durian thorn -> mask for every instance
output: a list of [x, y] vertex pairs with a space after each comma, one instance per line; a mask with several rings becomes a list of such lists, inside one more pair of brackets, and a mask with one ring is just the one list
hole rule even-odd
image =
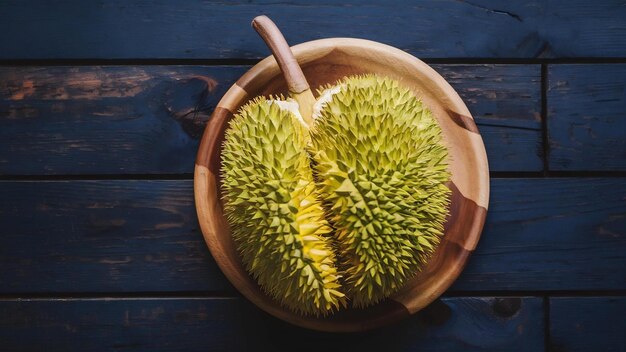
[[300, 114], [308, 126], [312, 126], [312, 113], [315, 100], [305, 76], [303, 72], [284, 37], [273, 21], [266, 16], [256, 16], [252, 22], [252, 26], [261, 37], [269, 48], [278, 64], [287, 84], [291, 97], [298, 101]]

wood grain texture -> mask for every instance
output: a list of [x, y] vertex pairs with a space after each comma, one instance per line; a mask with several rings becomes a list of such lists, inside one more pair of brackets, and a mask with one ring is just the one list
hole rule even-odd
[[[174, 181], [121, 181], [0, 182], [0, 194], [4, 195], [0, 207], [0, 293], [91, 292], [165, 292], [182, 291], [235, 293], [233, 289], [223, 276], [212, 259], [199, 231], [193, 201], [192, 180]], [[560, 178], [556, 179], [492, 179], [491, 205], [482, 239], [464, 271], [450, 292], [557, 290], [625, 290], [626, 284], [621, 268], [626, 267], [624, 236], [626, 225], [626, 181], [622, 178]]]
[[406, 0], [395, 2], [372, 0], [326, 0], [313, 3], [303, 0], [294, 0], [277, 3], [265, 1], [241, 2], [232, 0], [216, 2], [194, 1], [181, 2], [144, 0], [131, 3], [121, 0], [97, 4], [75, 0], [53, 3], [33, 0], [29, 1], [3, 1], [0, 10], [0, 59], [103, 58], [264, 58], [268, 51], [250, 28], [250, 19], [264, 13], [275, 20], [292, 44], [325, 37], [357, 37], [383, 42], [408, 51], [419, 57], [490, 57], [497, 58], [574, 57], [626, 57], [626, 29], [623, 25], [626, 9], [620, 0], [603, 0], [592, 3], [582, 0], [504, 2], [495, 0], [447, 1], [428, 0], [417, 3]]
[[229, 86], [228, 82], [234, 81], [246, 70], [242, 67], [170, 66], [147, 66], [135, 67], [100, 66], [96, 67], [0, 67], [0, 174], [118, 174], [191, 172], [199, 138], [210, 115], [219, 100]]
[[55, 182], [0, 182], [3, 198], [0, 214], [0, 268], [0, 289], [4, 292], [127, 292], [209, 290], [215, 291], [232, 290], [213, 261], [199, 233], [193, 202], [191, 181], [59, 181]]
[[612, 351], [617, 352], [626, 350], [626, 321], [623, 317], [626, 313], [626, 297], [552, 297], [550, 301], [550, 349], [556, 352], [565, 351], [569, 352], [584, 351]]
[[0, 67], [2, 79], [0, 94], [0, 174], [103, 174], [170, 173], [191, 172], [198, 145], [197, 141], [211, 112], [229, 85], [222, 83], [236, 80], [245, 70], [241, 67], [171, 66], [153, 66], [131, 67], [106, 66], [102, 67]]
[[609, 170], [626, 171], [626, 64], [595, 64], [593, 65], [549, 65], [549, 89], [547, 93], [548, 105], [548, 131], [550, 144], [549, 159], [550, 170], [578, 171]]
[[[191, 173], [200, 135], [209, 116], [225, 92], [249, 67], [244, 66], [105, 66], [49, 67], [0, 67], [0, 174], [26, 175], [75, 174], [165, 174]], [[538, 118], [540, 109], [539, 65], [433, 65], [459, 93], [475, 116], [486, 146], [491, 171], [539, 171], [542, 167], [541, 132]]]
[[552, 178], [548, 179], [505, 179], [493, 181], [491, 202], [483, 237], [477, 250], [470, 260], [462, 276], [451, 289], [458, 290], [601, 290], [626, 289], [626, 276], [621, 268], [626, 267], [626, 240], [626, 178]]
[[337, 334], [321, 333], [303, 329], [284, 323], [262, 312], [243, 299], [214, 299], [206, 298], [186, 299], [42, 300], [0, 301], [0, 340], [7, 350], [81, 351], [141, 350], [158, 351], [290, 351], [297, 347], [297, 351], [348, 351], [352, 350], [419, 351], [448, 351], [453, 350], [474, 351], [523, 351], [543, 349], [543, 331], [542, 302], [540, 298], [524, 297], [488, 298], [449, 298], [397, 325], [365, 334]]
[[431, 65], [453, 86], [471, 111], [483, 139], [489, 160], [490, 171], [542, 171], [543, 161], [541, 116], [541, 74], [539, 65], [438, 65]]

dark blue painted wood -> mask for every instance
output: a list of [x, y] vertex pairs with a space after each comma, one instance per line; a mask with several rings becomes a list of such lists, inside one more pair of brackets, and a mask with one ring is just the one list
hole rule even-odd
[[453, 350], [474, 351], [543, 351], [543, 332], [542, 299], [529, 297], [525, 298], [510, 297], [506, 298], [447, 298], [441, 303], [394, 326], [362, 334], [332, 334], [316, 332], [289, 325], [269, 316], [241, 299], [120, 299], [108, 300], [96, 299], [0, 301], [0, 339], [4, 350], [89, 351], [131, 350], [136, 351], [328, 351], [447, 351]]
[[626, 178], [550, 178], [546, 179], [492, 179], [490, 203], [486, 224], [475, 254], [471, 258], [461, 277], [453, 286], [454, 290], [595, 290], [626, 289], [625, 273], [626, 259], [626, 201]]
[[175, 173], [192, 172], [199, 139], [210, 114], [229, 86], [245, 72], [246, 67], [168, 66], [154, 66], [128, 67], [120, 66], [80, 67], [2, 67], [0, 71], [0, 174], [108, 174]]
[[[479, 246], [449, 295], [502, 291], [510, 295], [535, 291], [542, 294], [555, 290], [573, 297], [549, 297], [549, 315], [544, 317], [541, 298], [447, 298], [399, 325], [356, 336], [325, 334], [295, 328], [266, 315], [242, 299], [194, 297], [238, 295], [213, 262], [197, 226], [191, 180], [137, 181], [0, 181], [0, 295], [0, 350], [165, 350], [242, 350], [529, 351], [544, 350], [544, 318], [549, 323], [550, 351], [625, 350], [625, 297], [575, 297], [583, 290], [619, 292], [625, 291], [626, 181], [624, 177], [578, 178], [493, 179], [489, 214]], [[367, 38], [387, 43], [423, 58], [486, 58], [574, 58], [602, 60], [626, 57], [626, 7], [623, 0], [501, 2], [496, 0], [395, 2], [371, 0], [273, 1], [110, 1], [99, 3], [71, 0], [58, 2], [0, 1], [0, 60], [99, 59], [222, 59], [211, 64], [238, 63], [229, 59], [260, 59], [269, 52], [248, 25], [253, 16], [264, 13], [274, 18], [292, 44], [325, 37], [343, 36]], [[150, 174], [154, 177], [191, 173], [200, 135], [207, 118], [224, 91], [249, 67], [243, 66], [0, 66], [0, 175], [92, 175]], [[550, 171], [626, 171], [626, 64], [548, 64], [547, 115]], [[476, 119], [486, 146], [492, 171], [541, 171], [544, 158], [542, 148], [540, 70], [539, 65], [433, 65], [461, 94]], [[160, 292], [186, 297], [149, 299]], [[139, 297], [130, 299], [88, 298], [107, 295]], [[44, 299], [13, 299], [34, 295]], [[86, 298], [51, 299], [75, 295]]]
[[550, 299], [550, 346], [553, 351], [581, 352], [592, 351], [613, 351], [617, 352], [626, 350], [626, 321], [624, 317], [626, 313], [626, 297], [555, 297]]
[[550, 141], [549, 164], [551, 170], [583, 171], [596, 170], [626, 170], [626, 64], [598, 64], [594, 65], [549, 65], [548, 112], [548, 130]]
[[436, 70], [455, 88], [472, 113], [479, 128], [488, 155], [490, 171], [541, 171], [543, 167], [543, 152], [541, 118], [541, 74], [539, 65], [432, 65]]
[[361, 37], [384, 42], [408, 51], [420, 57], [490, 57], [513, 58], [556, 57], [626, 57], [626, 8], [620, 0], [587, 1], [579, 0], [505, 2], [494, 0], [395, 2], [368, 0], [329, 0], [317, 2], [294, 0], [277, 3], [272, 1], [239, 2], [235, 1], [210, 2], [197, 0], [184, 2], [147, 0], [130, 2], [120, 0], [97, 3], [77, 0], [60, 2], [32, 1], [3, 1], [0, 6], [0, 59], [99, 58], [256, 58], [267, 56], [268, 51], [250, 28], [250, 19], [259, 14], [269, 14], [283, 30], [288, 40], [293, 44], [325, 37]]
[[[203, 291], [234, 292], [211, 258], [198, 228], [194, 206], [191, 181], [121, 181], [0, 182], [0, 194], [4, 195], [0, 207], [0, 293], [91, 292], [148, 292]], [[466, 269], [451, 291], [608, 290], [626, 289], [623, 270], [626, 265], [624, 233], [626, 226], [626, 182], [621, 178], [566, 178], [562, 179], [492, 179], [491, 206], [482, 238]]]
[[0, 291], [5, 292], [124, 292], [210, 290], [214, 291], [233, 290], [213, 261], [199, 231], [193, 201], [192, 183], [188, 181], [109, 181], [75, 182], [60, 181], [56, 182], [0, 182], [2, 198], [0, 205]]
[[[0, 173], [16, 175], [67, 174], [161, 174], [192, 173], [199, 138], [211, 112], [224, 93], [248, 67], [240, 66], [80, 66], [76, 67], [0, 67]], [[459, 92], [477, 119], [489, 156], [491, 171], [539, 171], [542, 167], [541, 135], [539, 118], [540, 102], [539, 79], [540, 74], [538, 65], [434, 65]]]

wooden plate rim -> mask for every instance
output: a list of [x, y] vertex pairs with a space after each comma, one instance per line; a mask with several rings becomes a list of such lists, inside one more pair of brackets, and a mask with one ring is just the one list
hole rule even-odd
[[[324, 331], [364, 331], [391, 323], [418, 311], [440, 296], [458, 277], [479, 240], [487, 212], [489, 195], [489, 174], [486, 154], [481, 137], [468, 109], [456, 92], [438, 73], [420, 60], [396, 48], [368, 40], [351, 38], [327, 38], [304, 43], [291, 47], [301, 65], [317, 60], [334, 51], [339, 50], [365, 56], [364, 60], [391, 59], [401, 63], [395, 69], [427, 79], [438, 95], [446, 104], [445, 118], [437, 118], [444, 129], [457, 129], [454, 134], [464, 134], [463, 152], [468, 154], [471, 165], [452, 168], [452, 217], [462, 213], [464, 221], [456, 221], [446, 225], [446, 233], [431, 265], [391, 298], [371, 308], [356, 312], [336, 314], [329, 318], [303, 317], [281, 307], [268, 296], [263, 293], [239, 262], [233, 259], [238, 257], [232, 241], [218, 239], [222, 237], [229, 238], [228, 225], [222, 215], [221, 205], [218, 194], [219, 152], [223, 138], [223, 133], [234, 109], [243, 102], [253, 97], [247, 92], [261, 89], [258, 84], [279, 74], [279, 69], [273, 57], [269, 56], [250, 69], [234, 84], [219, 102], [204, 132], [199, 148], [194, 173], [194, 193], [199, 223], [207, 245], [219, 267], [232, 284], [247, 298], [262, 309], [279, 318], [299, 326]], [[444, 274], [435, 278], [427, 276], [428, 272], [438, 272], [445, 264]], [[472, 182], [467, 181], [467, 172], [472, 172]], [[454, 236], [447, 236], [450, 231], [456, 231]], [[454, 267], [450, 268], [448, 262], [455, 263]], [[448, 237], [455, 237], [453, 242]]]

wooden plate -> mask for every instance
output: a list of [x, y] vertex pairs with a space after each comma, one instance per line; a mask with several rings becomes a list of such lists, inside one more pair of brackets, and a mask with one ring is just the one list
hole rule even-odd
[[470, 254], [475, 248], [484, 224], [489, 196], [489, 177], [487, 160], [483, 142], [474, 121], [462, 100], [450, 85], [430, 67], [418, 59], [398, 49], [372, 41], [347, 38], [333, 38], [307, 42], [291, 48], [313, 90], [322, 85], [335, 82], [346, 75], [368, 73], [373, 73], [397, 79], [414, 91], [432, 111], [442, 128], [445, 142], [449, 148], [452, 178], [449, 186], [452, 191], [451, 213], [445, 227], [445, 236], [427, 267], [394, 296], [374, 306], [364, 309], [346, 309], [326, 318], [304, 317], [286, 310], [264, 293], [243, 267], [223, 215], [220, 192], [220, 152], [228, 121], [241, 105], [255, 96], [281, 93], [286, 94], [287, 88], [274, 58], [269, 57], [261, 61], [240, 78], [221, 99], [206, 128], [200, 145], [195, 167], [194, 184], [195, 201], [200, 225], [207, 244], [218, 265], [230, 281], [245, 297], [270, 314], [299, 326], [326, 331], [363, 331], [384, 325], [416, 312], [440, 296], [460, 274]]

